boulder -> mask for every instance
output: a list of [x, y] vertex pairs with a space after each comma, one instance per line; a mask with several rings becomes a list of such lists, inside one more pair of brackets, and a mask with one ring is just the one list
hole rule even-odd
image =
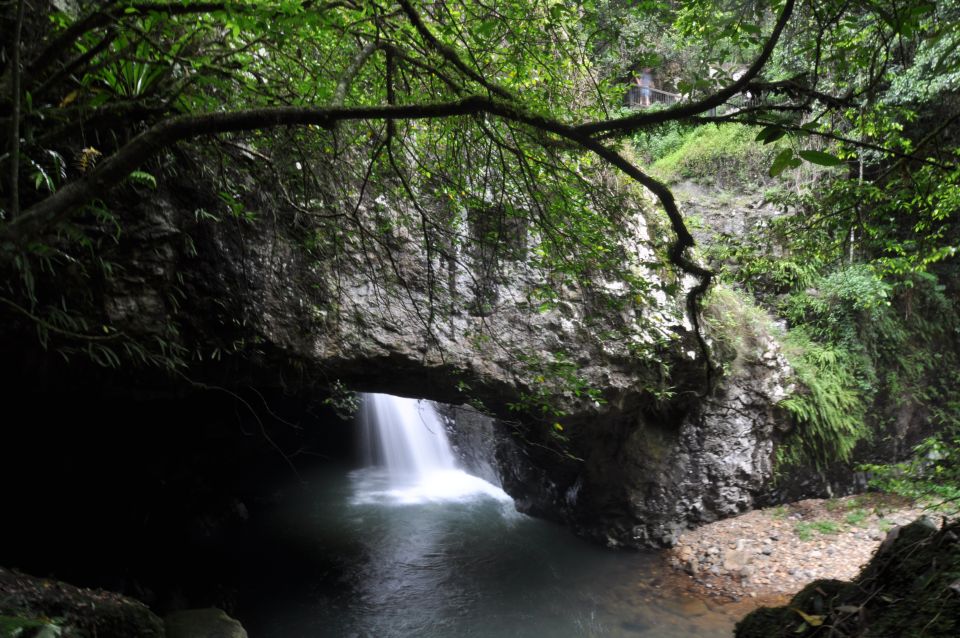
[[54, 580], [34, 577], [12, 570], [0, 568], [0, 636], [6, 636], [9, 629], [12, 636], [17, 629], [28, 629], [42, 636], [46, 635], [76, 638], [164, 638], [163, 622], [141, 602], [112, 592], [82, 588]]
[[166, 629], [166, 638], [247, 638], [247, 633], [240, 622], [226, 614], [223, 610], [215, 608], [176, 611], [163, 618]]

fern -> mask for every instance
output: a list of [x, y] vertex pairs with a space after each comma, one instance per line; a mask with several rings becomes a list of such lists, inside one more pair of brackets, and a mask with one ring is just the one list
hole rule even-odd
[[867, 407], [872, 397], [864, 391], [857, 373], [862, 373], [864, 362], [857, 356], [835, 344], [826, 345], [814, 341], [805, 328], [796, 328], [788, 334], [785, 351], [795, 374], [798, 390], [779, 404], [792, 416], [795, 428], [778, 452], [778, 462], [793, 465], [811, 465], [820, 470], [835, 461], [848, 462], [857, 444], [870, 437], [871, 431], [866, 420]]
[[134, 171], [128, 176], [129, 180], [138, 184], [147, 186], [153, 189], [157, 189], [157, 179], [151, 174], [144, 171]]

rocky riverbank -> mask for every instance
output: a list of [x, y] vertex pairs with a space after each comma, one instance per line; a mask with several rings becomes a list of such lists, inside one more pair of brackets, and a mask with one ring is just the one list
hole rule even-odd
[[112, 592], [78, 587], [55, 580], [35, 577], [13, 570], [0, 568], [0, 638], [52, 637], [73, 638], [247, 638], [247, 634], [240, 623], [219, 609], [197, 609], [176, 611], [161, 619], [140, 601]]
[[891, 529], [877, 551], [855, 580], [849, 582], [829, 579], [816, 580], [806, 586], [785, 605], [777, 607], [760, 607], [736, 625], [735, 638], [816, 638], [835, 637], [957, 638], [960, 630], [960, 521], [942, 518], [939, 526], [932, 518], [922, 517], [908, 525]]
[[752, 511], [740, 516], [719, 521], [682, 534], [676, 546], [667, 552], [667, 560], [671, 566], [690, 575], [692, 589], [709, 596], [728, 599], [761, 598], [766, 601], [789, 597], [801, 590], [805, 584], [817, 579], [853, 580], [870, 559], [891, 528], [911, 522], [924, 514], [923, 508], [913, 503], [886, 495], [869, 494], [835, 499], [811, 499], [772, 508]]

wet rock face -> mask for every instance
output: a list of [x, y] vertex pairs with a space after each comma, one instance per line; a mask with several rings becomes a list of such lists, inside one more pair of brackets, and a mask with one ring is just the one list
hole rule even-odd
[[470, 408], [447, 408], [456, 447], [466, 452], [465, 467], [474, 472], [493, 466], [502, 487], [515, 498], [517, 510], [568, 524], [579, 533], [612, 547], [627, 547], [673, 545], [682, 529], [751, 510], [771, 479], [774, 442], [782, 435], [785, 421], [774, 406], [785, 394], [790, 370], [775, 344], [769, 340], [762, 351], [773, 354], [743, 366], [706, 399], [690, 398], [690, 411], [682, 415], [638, 409], [620, 414], [607, 414], [570, 428], [583, 428], [573, 439], [570, 456], [579, 456], [582, 461], [527, 445], [516, 428], [480, 415]]
[[166, 638], [248, 638], [247, 632], [238, 621], [227, 615], [224, 611], [214, 608], [177, 611], [167, 615], [164, 619]]
[[[494, 457], [472, 459], [486, 473], [494, 472], [522, 511], [563, 522], [583, 534], [613, 546], [670, 545], [681, 528], [747, 510], [772, 473], [771, 458], [779, 421], [773, 405], [782, 398], [787, 366], [772, 343], [766, 359], [758, 358], [731, 375], [705, 400], [697, 394], [704, 386], [704, 367], [682, 313], [683, 290], [673, 299], [659, 290], [640, 304], [634, 300], [615, 310], [594, 302], [596, 291], [561, 288], [559, 301], [544, 311], [530, 292], [548, 282], [523, 262], [500, 262], [484, 285], [484, 305], [462, 302], [477, 295], [471, 255], [447, 262], [434, 258], [433, 274], [443, 273], [444, 288], [427, 278], [421, 240], [398, 230], [385, 240], [395, 250], [392, 263], [359, 243], [334, 256], [306, 247], [303, 228], [264, 211], [253, 222], [205, 223], [194, 211], [218, 205], [199, 187], [184, 186], [176, 192], [158, 192], [152, 201], [134, 208], [117, 257], [127, 266], [104, 292], [104, 313], [132, 335], [155, 332], [174, 322], [187, 345], [230, 362], [209, 364], [218, 386], [263, 385], [316, 395], [337, 382], [352, 389], [422, 397], [456, 404], [472, 397], [482, 402], [486, 412], [520, 423], [493, 427]], [[547, 444], [551, 426], [509, 408], [541, 388], [543, 370], [519, 355], [548, 358], [561, 351], [585, 385], [602, 390], [602, 406], [578, 393], [559, 392], [557, 400], [568, 441], [562, 445]], [[636, 215], [633, 244], [623, 246], [624, 254], [641, 263], [653, 255], [641, 215]], [[673, 397], [658, 402], [648, 390], [664, 359], [670, 363]], [[607, 294], [632, 294], [615, 281], [596, 281]], [[645, 270], [655, 290], [670, 274]], [[607, 328], [627, 331], [626, 338], [600, 338]], [[388, 285], [400, 272], [405, 286]], [[432, 316], [430, 307], [453, 309]], [[233, 347], [244, 357], [225, 355]], [[475, 447], [464, 439], [461, 449]]]
[[498, 421], [469, 406], [454, 406], [446, 404], [437, 404], [437, 411], [447, 431], [448, 437], [460, 467], [475, 476], [502, 487], [501, 473], [504, 467], [497, 458], [497, 449], [504, 445], [507, 437], [500, 431], [503, 426]]
[[625, 415], [613, 430], [615, 436], [597, 437], [602, 443], [590, 453], [582, 475], [577, 508], [579, 521], [598, 518], [607, 522], [604, 527], [584, 528], [585, 532], [610, 545], [673, 545], [681, 529], [750, 510], [772, 476], [773, 443], [782, 435], [785, 421], [774, 406], [785, 394], [790, 370], [772, 342], [768, 342], [768, 350], [776, 353], [772, 358], [754, 360], [723, 381], [714, 393], [703, 400], [691, 395], [689, 411], [679, 417], [653, 412]]

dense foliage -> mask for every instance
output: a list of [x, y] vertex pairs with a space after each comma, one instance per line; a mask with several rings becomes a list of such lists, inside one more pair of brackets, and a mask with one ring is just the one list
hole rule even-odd
[[[765, 199], [788, 212], [744, 241], [724, 241], [707, 251], [726, 277], [749, 290], [789, 328], [784, 344], [801, 389], [783, 403], [798, 425], [781, 454], [781, 461], [822, 467], [851, 459], [856, 448], [860, 458], [870, 458], [870, 448], [892, 447], [910, 423], [922, 422], [931, 436], [918, 444], [914, 460], [892, 468], [867, 465], [878, 485], [914, 494], [925, 492], [955, 499], [960, 481], [960, 464], [955, 445], [960, 417], [956, 395], [960, 324], [957, 313], [957, 173], [956, 88], [952, 78], [960, 61], [947, 43], [953, 42], [957, 7], [951, 2], [914, 6], [894, 16], [881, 13], [878, 22], [869, 20], [874, 4], [855, 19], [839, 18], [830, 25], [832, 45], [852, 58], [836, 60], [837, 70], [823, 73], [821, 83], [854, 99], [843, 109], [823, 109], [821, 118], [752, 118], [759, 141], [792, 144], [784, 149], [785, 165], [775, 160], [773, 172], [788, 169], [803, 152], [795, 145], [815, 131], [825, 134], [830, 154], [844, 159], [842, 168], [830, 168], [799, 183], [805, 187], [768, 189]], [[880, 36], [895, 44], [877, 73], [851, 67]], [[777, 64], [794, 65], [789, 38]]]
[[[238, 175], [248, 163], [275, 182], [283, 213], [302, 225], [304, 250], [325, 264], [361, 253], [379, 282], [385, 278], [402, 294], [408, 285], [392, 261], [398, 233], [414, 236], [426, 252], [426, 302], [417, 311], [426, 334], [456, 303], [481, 316], [496, 308], [490, 282], [508, 275], [502, 263], [522, 261], [553, 279], [530, 304], [550, 309], [561, 286], [608, 276], [627, 282], [629, 290], [603, 303], [643, 307], [653, 297], [642, 267], [619, 248], [631, 232], [622, 213], [640, 194], [609, 179], [614, 169], [654, 194], [672, 234], [657, 254], [660, 263], [694, 279], [684, 306], [699, 338], [699, 303], [713, 276], [690, 251], [694, 241], [664, 180], [711, 174], [724, 186], [763, 172], [766, 186], [799, 170], [824, 169], [816, 178], [776, 194], [793, 215], [776, 223], [752, 244], [728, 247], [719, 259], [737, 262], [735, 278], [790, 322], [790, 355], [804, 388], [786, 404], [798, 423], [800, 458], [845, 458], [864, 433], [862, 418], [876, 401], [920, 400], [945, 423], [952, 422], [951, 376], [956, 372], [954, 318], [957, 186], [956, 152], [958, 3], [917, 0], [658, 1], [374, 2], [296, 0], [197, 2], [111, 0], [79, 3], [12, 0], [4, 3], [0, 115], [4, 136], [0, 257], [6, 278], [0, 297], [9, 319], [67, 355], [80, 351], [106, 366], [132, 361], [180, 370], [200, 354], [174, 319], [149, 335], [129, 335], [103, 317], [93, 282], [109, 280], [124, 264], [111, 261], [111, 248], [124, 233], [117, 202], [146, 197], [174, 179], [188, 154], [220, 194], [216, 206], [196, 209], [198, 222], [256, 223], [250, 190]], [[651, 65], [678, 103], [634, 112], [623, 108], [624, 86]], [[491, 265], [474, 283], [470, 300], [445, 297], [442, 266], [468, 257]], [[517, 364], [560, 380], [555, 389], [593, 395], [559, 351], [544, 359]], [[709, 381], [716, 366], [700, 338]], [[549, 397], [534, 389], [529, 400], [546, 406]], [[767, 250], [773, 237], [784, 246], [780, 257]], [[216, 346], [242, 352], [246, 343]], [[165, 304], [180, 305], [175, 289]], [[632, 325], [618, 340], [644, 328]], [[936, 321], [920, 309], [943, 313]]]

